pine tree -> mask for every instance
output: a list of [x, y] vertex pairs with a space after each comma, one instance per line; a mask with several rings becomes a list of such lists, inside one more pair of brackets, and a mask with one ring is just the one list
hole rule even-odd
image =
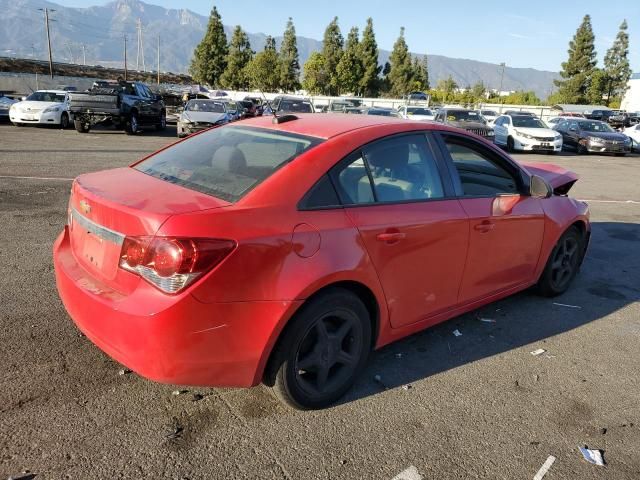
[[569, 43], [568, 60], [562, 63], [562, 71], [559, 73], [563, 80], [556, 80], [555, 83], [559, 88], [558, 96], [562, 99], [564, 103], [585, 103], [587, 100], [587, 92], [596, 63], [596, 53], [594, 43], [595, 39], [591, 24], [590, 15], [586, 15], [573, 38]]
[[226, 62], [228, 51], [227, 40], [221, 18], [215, 6], [214, 6], [211, 12], [206, 33], [200, 44], [196, 47], [190, 68], [190, 72], [196, 82], [202, 83], [216, 87], [220, 85], [220, 78], [226, 67]]
[[382, 72], [382, 78], [380, 82], [380, 89], [382, 93], [388, 94], [391, 88], [389, 75], [391, 71], [391, 64], [387, 61], [384, 65]]
[[363, 72], [363, 67], [360, 56], [359, 35], [359, 31], [357, 27], [353, 27], [348, 34], [344, 51], [336, 68], [339, 92], [348, 92], [352, 94], [358, 95], [360, 90]]
[[412, 90], [424, 91], [429, 89], [428, 84], [428, 72], [425, 66], [424, 60], [425, 62], [426, 57], [421, 61], [418, 57], [414, 57], [412, 63], [413, 75], [411, 89]]
[[589, 87], [587, 91], [587, 102], [596, 105], [600, 105], [607, 92], [609, 82], [608, 81], [608, 76], [604, 70], [597, 68], [592, 73]]
[[429, 91], [430, 87], [429, 73], [428, 64], [428, 59], [426, 54], [424, 54], [422, 60], [422, 66], [424, 78], [424, 89]]
[[607, 106], [615, 95], [622, 95], [627, 88], [627, 84], [631, 76], [631, 71], [628, 58], [629, 52], [629, 37], [627, 31], [628, 26], [625, 19], [620, 27], [616, 38], [611, 48], [607, 51], [604, 59], [605, 73], [607, 78], [606, 99]]
[[274, 37], [268, 36], [265, 42], [265, 46], [263, 51], [256, 54], [246, 67], [247, 74], [251, 88], [259, 89], [263, 91], [276, 92], [280, 89], [280, 79], [279, 60]]
[[334, 17], [334, 18], [327, 27], [324, 34], [322, 53], [325, 59], [326, 66], [326, 70], [329, 76], [329, 94], [336, 95], [339, 89], [337, 74], [337, 66], [343, 53], [343, 38], [338, 23], [338, 17]]
[[360, 85], [362, 92], [365, 97], [375, 97], [379, 94], [380, 86], [380, 82], [379, 75], [382, 69], [378, 62], [379, 52], [373, 28], [372, 18], [368, 18], [366, 26], [363, 32], [362, 39], [360, 43], [360, 58], [363, 69]]
[[326, 67], [326, 61], [322, 53], [313, 51], [303, 66], [304, 74], [302, 85], [305, 90], [312, 95], [323, 94], [327, 93], [329, 86], [329, 76]]
[[413, 66], [406, 42], [404, 38], [404, 27], [401, 26], [400, 35], [394, 44], [390, 57], [390, 62], [391, 68], [389, 74], [390, 87], [392, 95], [399, 97], [406, 95], [410, 92], [414, 71]]
[[299, 56], [295, 28], [291, 17], [289, 17], [284, 34], [282, 43], [280, 49], [280, 83], [283, 90], [288, 91], [294, 91], [300, 88], [299, 80], [300, 72]]
[[253, 56], [248, 35], [242, 29], [238, 24], [235, 28], [229, 47], [229, 51], [226, 61], [226, 68], [220, 79], [221, 86], [234, 90], [243, 90], [249, 88], [249, 83], [246, 71], [246, 68]]

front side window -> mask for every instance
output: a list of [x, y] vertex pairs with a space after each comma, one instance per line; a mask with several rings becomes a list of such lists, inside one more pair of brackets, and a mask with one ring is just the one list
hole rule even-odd
[[134, 166], [134, 168], [153, 177], [232, 202], [239, 200], [250, 190], [262, 182], [284, 164], [321, 142], [316, 138], [265, 129], [233, 126], [226, 126], [214, 129], [181, 142], [146, 159]]
[[476, 142], [449, 135], [444, 135], [444, 139], [452, 161], [459, 177], [464, 197], [493, 196], [500, 194], [519, 194], [519, 184], [516, 171], [511, 172], [499, 160], [495, 154]]

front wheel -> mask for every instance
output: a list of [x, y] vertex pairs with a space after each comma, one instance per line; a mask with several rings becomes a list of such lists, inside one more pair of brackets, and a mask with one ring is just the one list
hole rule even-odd
[[158, 131], [162, 131], [166, 129], [167, 122], [166, 121], [166, 114], [163, 112], [161, 115], [160, 119], [158, 124], [156, 124], [156, 130]]
[[136, 113], [131, 113], [125, 124], [125, 130], [126, 134], [131, 135], [133, 135], [137, 133], [139, 128], [138, 118]]
[[60, 125], [61, 129], [65, 129], [69, 128], [70, 122], [70, 121], [68, 113], [64, 112], [61, 115]]
[[577, 145], [577, 153], [581, 155], [585, 155], [589, 153], [588, 150], [586, 143], [586, 140], [584, 140], [580, 139]]
[[539, 280], [537, 285], [539, 293], [545, 296], [551, 297], [559, 295], [565, 292], [578, 271], [584, 252], [584, 239], [579, 230], [575, 226], [571, 226], [561, 237], [551, 253], [544, 270]]
[[507, 143], [506, 147], [508, 152], [513, 152], [515, 148], [514, 147], [514, 141], [512, 137], [510, 135], [507, 140]]
[[335, 289], [319, 295], [303, 306], [287, 327], [274, 353], [272, 371], [276, 372], [272, 392], [285, 403], [298, 409], [317, 409], [327, 407], [335, 402], [345, 394], [365, 366], [371, 347], [371, 323], [369, 313], [362, 301], [355, 294], [343, 289]]

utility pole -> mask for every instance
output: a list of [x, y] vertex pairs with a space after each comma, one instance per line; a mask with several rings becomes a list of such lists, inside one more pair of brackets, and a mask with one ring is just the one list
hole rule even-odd
[[48, 50], [49, 64], [50, 74], [50, 78], [53, 78], [53, 65], [52, 56], [51, 41], [49, 25], [49, 12], [55, 12], [55, 10], [46, 8], [42, 9], [41, 7], [40, 11], [44, 11], [45, 23], [46, 32], [47, 36]]
[[124, 80], [126, 81], [128, 80], [127, 63], [127, 37], [125, 33], [124, 38]]
[[35, 59], [35, 46], [32, 42], [31, 46], [32, 54], [31, 53], [32, 59]]
[[86, 66], [86, 48], [84, 43], [82, 44], [83, 60], [83, 65]]
[[157, 83], [159, 86], [160, 82], [160, 35], [158, 35], [157, 40]]
[[141, 59], [142, 67], [143, 71], [146, 71], [146, 68], [144, 56], [144, 49], [142, 27], [142, 23], [140, 18], [138, 18], [136, 23], [137, 27], [137, 53], [136, 66], [136, 70], [140, 71], [140, 61]]
[[67, 46], [70, 58], [70, 63], [75, 63], [74, 60], [70, 45], [71, 44], [67, 42], [65, 45]]
[[[502, 67], [501, 76], [500, 89], [499, 91], [500, 103], [503, 104], [503, 98], [502, 94], [503, 84], [504, 75], [505, 67], [506, 66], [505, 62], [500, 63], [500, 65]], [[500, 113], [502, 113], [502, 106], [500, 110]]]

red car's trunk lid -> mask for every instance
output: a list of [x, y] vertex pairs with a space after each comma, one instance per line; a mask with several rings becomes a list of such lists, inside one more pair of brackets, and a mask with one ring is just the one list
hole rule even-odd
[[72, 189], [69, 207], [72, 218], [70, 232], [71, 246], [76, 258], [88, 272], [115, 287], [122, 242], [125, 236], [154, 235], [165, 221], [172, 215], [228, 206], [228, 202], [152, 177], [131, 168], [118, 169], [82, 175], [75, 180]]

